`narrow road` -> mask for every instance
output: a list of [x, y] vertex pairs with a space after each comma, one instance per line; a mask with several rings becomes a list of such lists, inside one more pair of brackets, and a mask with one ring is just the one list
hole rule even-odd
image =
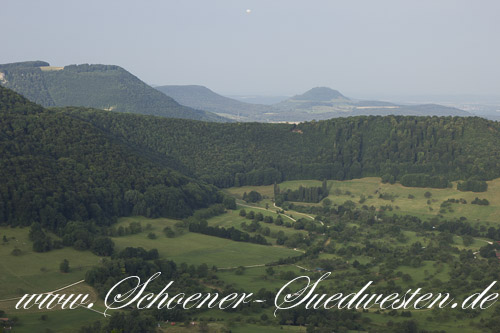
[[[276, 265], [270, 266], [268, 267], [285, 266], [294, 266], [300, 269], [302, 269], [306, 271], [311, 271], [313, 270], [294, 264], [284, 264], [280, 265]], [[267, 266], [264, 264], [259, 264], [259, 265], [241, 266], [242, 267], [247, 268], [251, 268]], [[223, 268], [218, 268], [218, 270], [225, 270], [236, 269], [239, 267], [227, 267]]]
[[298, 265], [295, 265], [297, 268], [302, 269], [306, 271], [311, 271], [311, 270]]
[[[294, 222], [298, 221], [286, 213], [281, 207], [277, 206], [273, 201], [273, 205], [276, 209], [283, 210], [285, 213], [280, 213], [280, 215], [284, 215], [285, 216]], [[237, 202], [238, 205], [251, 208], [258, 209], [266, 211], [270, 211], [269, 210], [261, 207], [255, 206], [253, 206]], [[303, 213], [297, 212], [294, 211], [294, 214], [297, 214], [305, 216], [309, 218], [314, 221], [316, 219], [315, 218], [309, 215]], [[324, 226], [324, 223], [322, 221], [318, 220], [319, 223], [323, 226]]]
[[[253, 206], [240, 203], [237, 203], [238, 205], [255, 209], [259, 209], [262, 210], [270, 212], [268, 211], [270, 210], [261, 207]], [[286, 214], [281, 214], [279, 215], [283, 215], [295, 222], [296, 222], [296, 219], [293, 218]], [[277, 208], [279, 208], [280, 207], [274, 206]]]
[[243, 266], [231, 267], [217, 268], [217, 270], [225, 270], [236, 269], [240, 267], [246, 268], [250, 268], [261, 267], [265, 266], [267, 264], [258, 264], [256, 265]]
[[[314, 221], [315, 219], [315, 218], [311, 216], [304, 213], [302, 213], [294, 211], [295, 214], [299, 214], [307, 217]], [[282, 209], [281, 207], [277, 206], [276, 206], [275, 202], [273, 202], [273, 206], [278, 209]], [[322, 221], [318, 220], [319, 223], [323, 226], [324, 226], [324, 223]]]

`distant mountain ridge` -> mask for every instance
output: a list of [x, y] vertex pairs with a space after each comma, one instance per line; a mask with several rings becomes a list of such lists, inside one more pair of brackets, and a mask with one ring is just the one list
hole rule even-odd
[[198, 85], [166, 85], [154, 87], [158, 90], [173, 98], [179, 103], [190, 107], [204, 110], [218, 114], [225, 117], [241, 120], [260, 120], [259, 115], [272, 110], [271, 106], [267, 105], [247, 103], [223, 96], [216, 93], [206, 87]]
[[435, 104], [413, 105], [402, 105], [381, 101], [358, 100], [347, 97], [337, 90], [326, 87], [315, 87], [303, 93], [271, 105], [248, 103], [220, 95], [205, 87], [197, 85], [178, 86], [174, 85], [151, 87], [121, 67], [114, 65], [71, 65], [63, 67], [54, 67], [43, 61], [31, 61], [0, 65], [0, 84], [17, 92], [31, 100], [46, 107], [57, 106], [81, 106], [113, 111], [153, 115], [168, 117], [221, 122], [229, 121], [262, 122], [297, 122], [363, 115], [468, 116], [473, 114], [456, 108]]
[[381, 101], [359, 100], [351, 99], [343, 95], [339, 91], [326, 87], [316, 87], [300, 95], [295, 96], [274, 105], [276, 112], [273, 116], [278, 119], [280, 114], [287, 114], [293, 117], [293, 121], [323, 120], [333, 118], [351, 116], [376, 115], [433, 116], [472, 116], [472, 114], [456, 108], [448, 107], [435, 104], [419, 105], [400, 105], [388, 102]]
[[230, 98], [222, 96], [205, 87], [192, 85], [182, 86], [168, 85], [155, 88], [172, 97], [178, 102], [183, 105], [216, 113], [222, 116], [241, 121], [276, 122], [298, 122], [351, 116], [372, 115], [453, 116], [474, 116], [468, 112], [455, 108], [434, 104], [412, 105], [399, 105], [394, 103], [382, 101], [358, 100], [348, 98], [338, 91], [327, 87], [315, 87], [302, 94], [294, 96], [273, 105], [266, 105], [247, 103]]
[[179, 104], [175, 100], [151, 87], [121, 67], [114, 65], [92, 65], [86, 64], [61, 67], [51, 67], [49, 63], [42, 61], [32, 61], [0, 65], [0, 84], [17, 92], [29, 99], [46, 107], [55, 106], [82, 106], [124, 112], [209, 121], [228, 121], [224, 118], [204, 110], [197, 110]]

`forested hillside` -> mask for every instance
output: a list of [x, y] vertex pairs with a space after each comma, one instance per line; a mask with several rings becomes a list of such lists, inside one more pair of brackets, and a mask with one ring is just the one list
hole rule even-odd
[[173, 119], [164, 119], [77, 109], [60, 110], [83, 119], [124, 140], [144, 148], [175, 159], [184, 165], [184, 170], [220, 187], [269, 184], [291, 179], [335, 179], [340, 180], [371, 176], [385, 176], [389, 179], [400, 180], [405, 174], [414, 174], [417, 179], [419, 174], [442, 176], [447, 180], [467, 179], [474, 177], [481, 179], [500, 177], [500, 127], [499, 123], [479, 118], [441, 117], [366, 116], [334, 119], [323, 121], [302, 123], [298, 125], [250, 123], [220, 124]]
[[30, 225], [34, 222], [40, 222], [43, 227], [58, 232], [70, 221], [86, 221], [90, 225], [109, 225], [119, 216], [134, 214], [147, 216], [184, 217], [190, 215], [194, 210], [221, 200], [220, 195], [215, 187], [189, 178], [167, 167], [173, 163], [164, 156], [146, 151], [142, 151], [86, 122], [60, 111], [45, 110], [8, 89], [0, 86], [0, 222], [12, 225]]
[[0, 65], [0, 72], [2, 77], [0, 84], [12, 89], [29, 99], [44, 106], [83, 106], [115, 111], [154, 115], [177, 118], [194, 119], [210, 121], [228, 121], [210, 112], [193, 109], [180, 105], [170, 97], [149, 86], [136, 77], [119, 66], [109, 65], [72, 65], [64, 67], [50, 67], [48, 63], [39, 61]]
[[120, 113], [78, 108], [45, 110], [7, 89], [1, 88], [0, 180], [3, 186], [0, 195], [0, 220], [13, 224], [27, 225], [36, 220], [54, 230], [71, 220], [92, 220], [99, 224], [108, 224], [117, 216], [136, 214], [152, 217], [159, 216], [181, 217], [189, 215], [193, 210], [221, 200], [215, 188], [203, 183], [210, 183], [220, 187], [269, 184], [292, 179], [349, 179], [367, 176], [381, 176], [388, 181], [404, 180], [412, 186], [431, 186], [429, 179], [439, 179], [439, 187], [447, 186], [449, 180], [490, 179], [500, 176], [500, 125], [480, 118], [396, 117], [357, 117], [305, 123], [299, 125], [248, 123], [223, 124]]

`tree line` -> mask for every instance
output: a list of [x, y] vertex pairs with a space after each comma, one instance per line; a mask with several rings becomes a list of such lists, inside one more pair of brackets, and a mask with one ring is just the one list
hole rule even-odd
[[304, 187], [301, 184], [297, 190], [288, 189], [285, 191], [281, 191], [279, 185], [274, 184], [274, 195], [275, 201], [278, 206], [281, 206], [283, 202], [287, 201], [304, 202], [308, 202], [317, 203], [329, 195], [329, 191], [326, 180], [323, 181], [321, 186]]

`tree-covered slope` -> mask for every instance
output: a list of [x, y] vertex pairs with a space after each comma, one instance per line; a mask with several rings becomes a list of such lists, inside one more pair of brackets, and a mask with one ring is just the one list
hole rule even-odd
[[442, 176], [449, 180], [467, 179], [473, 176], [485, 179], [500, 177], [500, 125], [496, 122], [470, 117], [437, 117], [369, 116], [342, 118], [293, 125], [288, 124], [236, 123], [231, 124], [209, 123], [175, 119], [162, 119], [87, 110], [68, 110], [69, 114], [81, 118], [126, 141], [180, 161], [187, 170], [204, 180], [222, 187], [250, 184], [270, 184], [276, 181], [296, 179], [348, 179], [366, 176], [380, 176], [389, 175], [398, 179], [407, 174], [423, 173], [435, 176]]
[[366, 176], [391, 176], [395, 179], [428, 180], [420, 174], [442, 177], [447, 180], [476, 178], [485, 179], [500, 177], [500, 124], [480, 118], [376, 116], [343, 118], [298, 124], [217, 123], [139, 115], [71, 107], [46, 110], [7, 89], [0, 86], [0, 222], [27, 225], [36, 220], [54, 230], [72, 220], [93, 221], [98, 224], [110, 224], [115, 216], [134, 215], [179, 217], [189, 215], [193, 210], [221, 199], [214, 187], [204, 184], [208, 182], [223, 187], [251, 184], [257, 185], [296, 179], [348, 179]]
[[[167, 167], [173, 162], [166, 157], [145, 149], [139, 149], [115, 136], [103, 131], [90, 123], [76, 118], [67, 113], [55, 110], [45, 110], [8, 89], [0, 87], [0, 222], [12, 225], [29, 225], [33, 222], [40, 222], [42, 226], [58, 232], [70, 221], [87, 221], [91, 225], [109, 225], [118, 216], [134, 214], [149, 216], [183, 217], [191, 214], [194, 210], [220, 200], [219, 194], [215, 187], [187, 177]], [[104, 115], [110, 112], [101, 111]]]
[[48, 63], [42, 62], [25, 62], [19, 63], [0, 65], [0, 84], [12, 89], [29, 99], [44, 106], [82, 106], [124, 112], [162, 116], [167, 117], [214, 121], [225, 121], [225, 119], [207, 111], [197, 110], [180, 105], [170, 97], [149, 86], [133, 75], [120, 67], [112, 65], [72, 65], [64, 67], [50, 67]]

